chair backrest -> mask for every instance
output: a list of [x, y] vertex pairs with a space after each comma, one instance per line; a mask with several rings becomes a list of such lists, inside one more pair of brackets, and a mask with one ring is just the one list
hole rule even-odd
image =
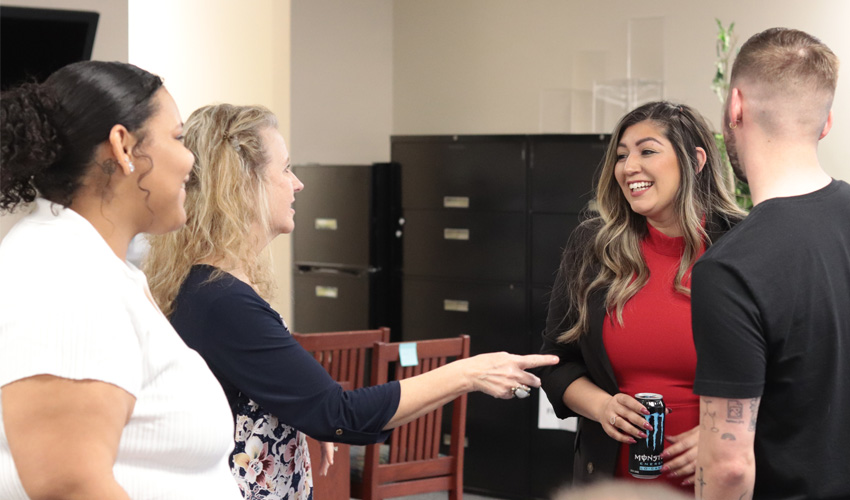
[[366, 380], [367, 356], [376, 342], [390, 342], [390, 328], [383, 327], [378, 329], [370, 330], [347, 331], [303, 334], [293, 332], [293, 337], [308, 351], [312, 353], [314, 357], [329, 373], [333, 379], [339, 382], [350, 382], [352, 389], [364, 387]]
[[[439, 454], [442, 431], [443, 407], [395, 429], [388, 440], [389, 451], [382, 464], [380, 444], [366, 446], [362, 482], [352, 484], [352, 494], [355, 498], [368, 499], [389, 498], [435, 491], [449, 491], [449, 499], [462, 499], [463, 481], [463, 467], [467, 398], [466, 393], [452, 401], [451, 438], [448, 457]], [[412, 377], [442, 366], [454, 359], [469, 358], [469, 335], [452, 338], [415, 342], [418, 361], [416, 366], [403, 367], [399, 361], [399, 343], [378, 343], [374, 346], [372, 367], [373, 379], [375, 384]]]
[[[390, 342], [390, 328], [380, 328], [372, 330], [344, 331], [306, 334], [292, 333], [293, 337], [325, 368], [333, 379], [340, 383], [345, 391], [363, 387], [366, 383], [367, 364], [371, 355], [371, 351], [376, 342]], [[348, 500], [350, 496], [350, 484], [349, 463], [350, 449], [348, 445], [338, 444], [335, 456], [336, 464], [330, 468], [328, 475], [324, 476], [314, 475], [314, 497], [329, 500]], [[307, 441], [314, 470], [321, 466], [320, 442], [308, 436]]]

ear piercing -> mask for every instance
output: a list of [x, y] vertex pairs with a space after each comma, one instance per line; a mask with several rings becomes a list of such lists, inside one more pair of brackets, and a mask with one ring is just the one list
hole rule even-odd
[[134, 164], [128, 159], [130, 158], [125, 156], [125, 160], [127, 163], [129, 168], [129, 172], [132, 173], [134, 172], [135, 168]]

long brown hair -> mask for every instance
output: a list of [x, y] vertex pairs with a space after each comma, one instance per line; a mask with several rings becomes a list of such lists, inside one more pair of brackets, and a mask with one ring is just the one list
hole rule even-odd
[[[595, 231], [595, 236], [581, 249], [562, 261], [561, 275], [569, 277], [561, 288], [552, 292], [564, 296], [569, 303], [567, 316], [574, 319], [558, 337], [558, 341], [564, 343], [575, 341], [589, 328], [589, 296], [595, 290], [607, 287], [605, 302], [606, 309], [622, 326], [624, 305], [648, 282], [649, 272], [641, 251], [640, 242], [647, 235], [646, 218], [632, 211], [614, 176], [617, 159], [617, 147], [626, 129], [640, 122], [650, 121], [663, 129], [665, 136], [674, 147], [682, 179], [674, 200], [674, 208], [684, 235], [685, 247], [674, 282], [675, 290], [689, 297], [691, 291], [682, 283], [703, 247], [712, 244], [702, 224], [703, 217], [718, 216], [730, 221], [741, 220], [746, 214], [735, 203], [727, 188], [727, 170], [723, 168], [714, 136], [703, 117], [689, 106], [660, 101], [645, 104], [626, 114], [616, 126], [607, 149], [596, 191], [598, 215], [584, 222], [581, 231]], [[707, 155], [704, 166], [700, 171], [696, 147], [702, 148]]]

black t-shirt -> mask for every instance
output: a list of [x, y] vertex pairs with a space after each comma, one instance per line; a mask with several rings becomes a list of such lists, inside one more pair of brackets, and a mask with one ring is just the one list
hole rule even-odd
[[217, 280], [208, 282], [214, 267], [199, 265], [193, 267], [177, 296], [171, 322], [186, 344], [201, 355], [221, 384], [233, 410], [239, 404], [240, 392], [285, 423], [319, 440], [343, 442], [353, 444], [369, 444], [385, 440], [389, 433], [381, 430], [396, 412], [400, 397], [400, 386], [396, 382], [344, 392], [318, 362], [293, 338], [277, 312], [248, 285], [226, 273]]
[[809, 499], [850, 498], [850, 312], [850, 184], [833, 180], [829, 185], [808, 195], [767, 200], [756, 206], [748, 217], [705, 253], [693, 268], [692, 291], [693, 330], [698, 359], [694, 392], [700, 395], [727, 398], [761, 398], [754, 442], [756, 463], [755, 498]]

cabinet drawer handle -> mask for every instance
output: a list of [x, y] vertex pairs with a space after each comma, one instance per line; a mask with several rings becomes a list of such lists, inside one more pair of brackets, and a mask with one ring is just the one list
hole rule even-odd
[[463, 196], [443, 196], [443, 208], [469, 208], [470, 204], [470, 200], [469, 197]]
[[449, 240], [455, 240], [468, 241], [470, 238], [470, 233], [469, 229], [461, 228], [444, 228], [444, 239]]
[[464, 300], [458, 300], [444, 299], [443, 303], [443, 307], [445, 311], [463, 312], [469, 312], [469, 302]]
[[333, 231], [337, 230], [338, 225], [337, 224], [337, 219], [333, 218], [315, 218], [315, 229], [318, 230], [333, 230]]
[[315, 286], [315, 294], [317, 297], [330, 298], [334, 299], [338, 298], [338, 288], [330, 286]]

